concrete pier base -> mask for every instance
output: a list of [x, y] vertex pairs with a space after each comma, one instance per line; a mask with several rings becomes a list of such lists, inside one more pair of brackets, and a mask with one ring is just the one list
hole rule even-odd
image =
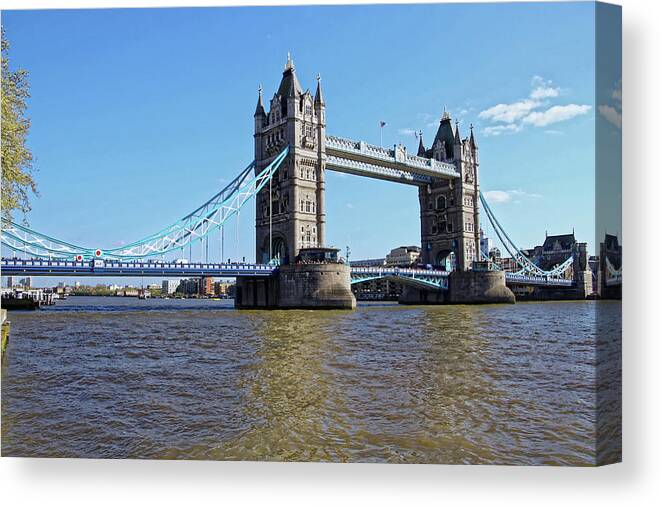
[[348, 265], [336, 263], [326, 264], [298, 264], [281, 266], [275, 275], [268, 277], [254, 277], [238, 278], [235, 299], [235, 307], [242, 309], [255, 309], [260, 308], [279, 309], [354, 309], [356, 305], [356, 300], [350, 288], [350, 269]]
[[495, 271], [484, 272], [480, 271], [460, 271], [449, 274], [449, 289], [445, 291], [429, 291], [406, 285], [399, 300], [400, 304], [476, 304], [515, 303], [515, 296], [505, 283], [505, 276], [503, 272]]

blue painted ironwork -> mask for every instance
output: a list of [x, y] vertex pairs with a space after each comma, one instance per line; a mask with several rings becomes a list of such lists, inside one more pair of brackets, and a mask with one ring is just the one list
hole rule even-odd
[[[480, 192], [480, 200], [487, 216], [499, 239], [502, 244], [521, 269], [514, 274], [521, 276], [532, 276], [538, 278], [553, 278], [560, 279], [564, 274], [573, 264], [573, 256], [571, 256], [562, 263], [548, 271], [541, 268], [531, 261], [511, 239], [497, 219], [488, 204], [484, 195]], [[481, 250], [481, 254], [484, 258], [484, 254]]]
[[393, 267], [351, 267], [351, 285], [378, 279], [387, 279], [416, 286], [420, 288], [439, 290], [448, 290], [448, 271], [446, 271]]
[[268, 183], [288, 154], [289, 149], [287, 146], [271, 163], [256, 176], [248, 178], [254, 167], [254, 162], [241, 172], [230, 184], [200, 207], [168, 227], [139, 240], [117, 248], [88, 248], [62, 241], [14, 223], [2, 220], [2, 244], [15, 251], [21, 251], [38, 258], [49, 258], [70, 259], [80, 256], [84, 259], [90, 259], [101, 256], [105, 258], [127, 260], [160, 256], [170, 251], [180, 249], [192, 243], [200, 241], [212, 231], [223, 226], [227, 219], [235, 214]]

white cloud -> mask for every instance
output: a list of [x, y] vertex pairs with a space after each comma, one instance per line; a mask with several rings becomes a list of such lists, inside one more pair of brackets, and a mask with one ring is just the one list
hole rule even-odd
[[[531, 82], [531, 90], [528, 97], [511, 103], [501, 103], [481, 111], [478, 116], [493, 123], [502, 123], [506, 125], [496, 125], [486, 126], [483, 131], [486, 136], [496, 136], [508, 133], [520, 132], [525, 124], [537, 127], [543, 127], [585, 114], [590, 110], [592, 106], [575, 104], [559, 105], [550, 105], [551, 100], [560, 96], [561, 89], [552, 85], [551, 81], [535, 75]], [[547, 130], [547, 133], [557, 134], [562, 133], [556, 130]], [[547, 110], [541, 110], [546, 106]]]
[[509, 190], [510, 194], [515, 196], [531, 198], [541, 198], [542, 196], [541, 194], [535, 193], [531, 193], [521, 190]]
[[[487, 200], [493, 203], [507, 203], [512, 201], [514, 197], [523, 198], [539, 198], [543, 197], [539, 194], [526, 192], [522, 190], [513, 190], [494, 190], [482, 192]], [[515, 202], [519, 202], [518, 200]]]
[[559, 105], [553, 106], [546, 110], [541, 112], [537, 111], [531, 113], [523, 119], [523, 122], [527, 124], [531, 124], [538, 127], [544, 127], [552, 124], [571, 119], [578, 116], [586, 114], [592, 107], [588, 105], [569, 104], [567, 105]]
[[560, 89], [556, 87], [551, 86], [552, 82], [543, 78], [539, 76], [533, 76], [532, 83], [533, 89], [530, 94], [530, 98], [537, 100], [542, 100], [548, 98], [554, 98], [560, 95]]
[[504, 203], [510, 201], [511, 197], [509, 193], [505, 191], [495, 190], [483, 192], [486, 199], [489, 201], [496, 203]]
[[413, 136], [416, 134], [416, 130], [408, 128], [400, 128], [402, 129], [398, 129], [398, 133], [401, 135], [409, 136]]
[[521, 126], [517, 124], [509, 124], [507, 125], [500, 125], [485, 127], [483, 130], [483, 134], [486, 136], [498, 136], [502, 134], [513, 133], [517, 132], [521, 130]]
[[531, 112], [534, 108], [538, 107], [539, 102], [535, 100], [527, 99], [509, 104], [499, 104], [480, 112], [478, 116], [482, 119], [486, 119], [497, 122], [512, 123], [521, 119]]
[[621, 112], [618, 112], [614, 107], [607, 105], [599, 105], [598, 108], [599, 112], [603, 117], [614, 125], [618, 128], [621, 128], [622, 124], [622, 116]]

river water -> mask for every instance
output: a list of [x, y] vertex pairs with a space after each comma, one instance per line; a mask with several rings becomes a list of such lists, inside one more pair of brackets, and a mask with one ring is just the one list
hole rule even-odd
[[[521, 303], [511, 306], [401, 306], [389, 303], [361, 303], [355, 311], [236, 311], [230, 301], [72, 297], [46, 309], [31, 313], [10, 312], [11, 336], [2, 367], [2, 455], [8, 456], [392, 462], [587, 465], [594, 464], [596, 431], [609, 436], [598, 449], [607, 458], [619, 454], [619, 424], [612, 417], [597, 424], [595, 409], [597, 401], [595, 365], [607, 355], [612, 371], [619, 371], [619, 347], [620, 303], [608, 301]], [[620, 410], [617, 396], [604, 396], [600, 404], [613, 414]], [[598, 333], [603, 355], [595, 353]]]

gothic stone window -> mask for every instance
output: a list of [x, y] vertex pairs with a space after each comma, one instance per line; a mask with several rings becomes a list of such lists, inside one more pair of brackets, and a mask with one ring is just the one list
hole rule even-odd
[[443, 195], [439, 195], [436, 200], [436, 208], [437, 210], [441, 210], [446, 208], [446, 197]]

